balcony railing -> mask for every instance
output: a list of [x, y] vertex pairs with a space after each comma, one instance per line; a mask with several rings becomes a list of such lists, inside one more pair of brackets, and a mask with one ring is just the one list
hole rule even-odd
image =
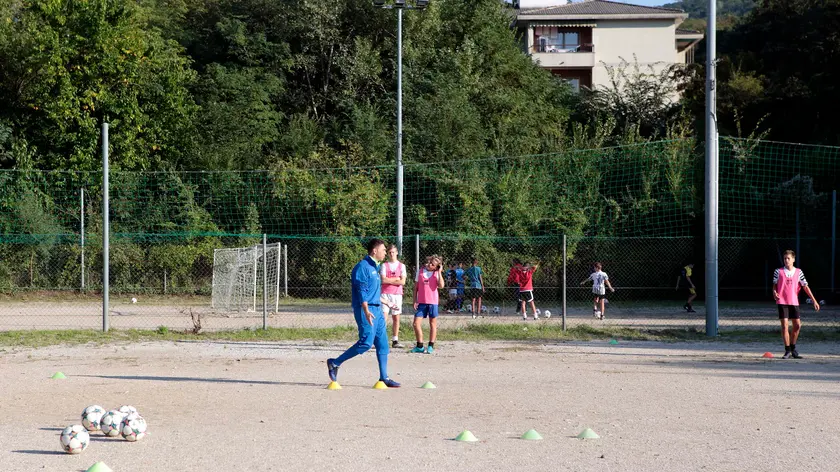
[[531, 49], [531, 53], [594, 53], [594, 44], [567, 45], [544, 43], [534, 45]]

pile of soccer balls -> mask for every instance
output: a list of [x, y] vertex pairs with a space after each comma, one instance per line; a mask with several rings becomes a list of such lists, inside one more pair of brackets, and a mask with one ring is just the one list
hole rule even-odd
[[84, 409], [81, 416], [82, 424], [71, 425], [64, 429], [59, 437], [63, 450], [70, 454], [79, 454], [89, 446], [91, 432], [101, 431], [107, 437], [114, 437], [121, 436], [125, 439], [132, 442], [141, 440], [146, 434], [147, 424], [145, 420], [132, 405], [124, 405], [117, 409], [107, 411], [99, 405], [93, 405]]

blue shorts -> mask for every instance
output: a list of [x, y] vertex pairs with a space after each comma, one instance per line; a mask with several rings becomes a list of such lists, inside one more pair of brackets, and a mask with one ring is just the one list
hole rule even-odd
[[457, 288], [457, 295], [463, 297], [465, 293], [465, 286], [459, 285]]
[[418, 304], [417, 313], [416, 311], [415, 317], [428, 318], [438, 318], [438, 305], [428, 304]]

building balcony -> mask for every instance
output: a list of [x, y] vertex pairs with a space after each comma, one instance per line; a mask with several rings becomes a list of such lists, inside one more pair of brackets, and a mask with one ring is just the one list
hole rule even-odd
[[594, 46], [591, 44], [585, 44], [573, 46], [561, 46], [543, 43], [534, 46], [531, 51], [532, 60], [539, 62], [542, 67], [549, 68], [554, 68], [558, 67], [567, 68], [589, 68], [594, 67], [595, 61]]

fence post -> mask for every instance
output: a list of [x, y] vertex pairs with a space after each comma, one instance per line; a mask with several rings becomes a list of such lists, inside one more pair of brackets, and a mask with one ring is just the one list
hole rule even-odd
[[282, 243], [278, 242], [277, 245], [276, 265], [275, 296], [275, 313], [279, 312], [279, 305], [280, 283], [280, 257], [283, 252]]
[[420, 267], [419, 263], [420, 257], [419, 252], [420, 254], [420, 238], [419, 234], [415, 234], [415, 265], [414, 267], [415, 273]]
[[837, 190], [832, 190], [832, 219], [831, 226], [832, 230], [831, 243], [831, 269], [830, 280], [831, 294], [833, 295], [835, 288], [835, 278], [836, 234], [836, 216]]
[[103, 170], [103, 272], [102, 276], [103, 284], [103, 332], [109, 331], [109, 227], [109, 160], [108, 153], [109, 141], [108, 137], [109, 123], [102, 123], [102, 148]]
[[81, 256], [81, 290], [84, 291], [85, 287], [85, 227], [84, 194], [84, 188], [81, 188], [80, 195], [81, 202], [80, 205], [80, 234]]
[[290, 296], [288, 294], [288, 244], [284, 244], [284, 296], [286, 297]]
[[562, 306], [561, 310], [562, 320], [562, 330], [566, 331], [567, 307], [567, 294], [566, 290], [567, 266], [567, 242], [566, 235], [563, 233], [562, 240], [562, 258], [563, 262], [562, 279]]
[[163, 291], [164, 295], [166, 295], [168, 290], [168, 287], [167, 272], [165, 268], [163, 271], [163, 280], [164, 284], [163, 287]]
[[255, 245], [253, 248], [253, 261], [254, 259], [253, 268], [253, 284], [252, 307], [252, 311], [256, 313], [256, 305], [257, 283], [257, 273], [259, 249], [259, 245]]
[[267, 235], [263, 234], [262, 248], [263, 258], [263, 282], [262, 286], [263, 290], [262, 293], [263, 297], [263, 330], [267, 329], [268, 325], [267, 322], [267, 305], [268, 301], [267, 298], [268, 289], [267, 284]]
[[[800, 250], [800, 205], [801, 204], [797, 203], [796, 208], [796, 224], [795, 233], [796, 237], [795, 246], [796, 256], [801, 262], [802, 260], [802, 256]], [[800, 267], [801, 263], [800, 261]]]

